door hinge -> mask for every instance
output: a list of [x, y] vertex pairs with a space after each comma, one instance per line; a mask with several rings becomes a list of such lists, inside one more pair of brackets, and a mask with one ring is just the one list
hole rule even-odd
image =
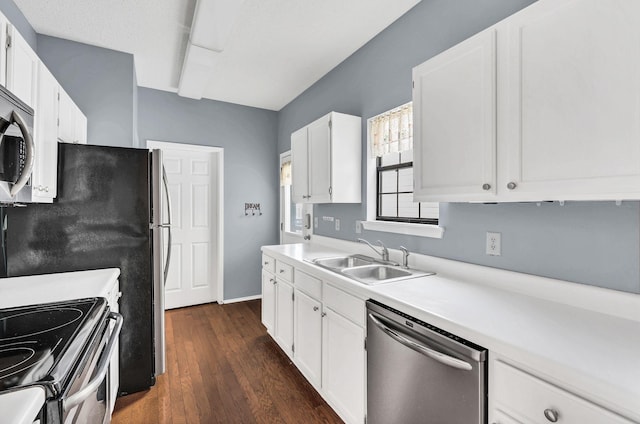
[[332, 128], [332, 120], [330, 119], [328, 123], [329, 130], [333, 129]]
[[57, 119], [57, 124], [58, 128], [60, 125], [59, 126], [59, 121], [60, 121], [58, 117]]
[[331, 194], [332, 196], [332, 187], [330, 186], [328, 190], [330, 196]]
[[367, 416], [365, 413], [364, 420], [364, 424], [368, 423], [367, 422]]
[[12, 45], [12, 38], [10, 34], [7, 34], [6, 47], [7, 49], [11, 47]]
[[295, 352], [295, 346], [296, 345], [292, 344], [292, 349], [291, 347], [292, 352]]
[[284, 229], [284, 223], [280, 223], [280, 230], [283, 231]]
[[295, 299], [295, 295], [296, 294], [292, 293], [292, 301], [296, 300]]
[[415, 88], [415, 81], [412, 81], [412, 88]]
[[60, 98], [60, 94], [58, 91], [57, 95], [57, 99], [59, 102]]
[[367, 339], [365, 336], [364, 341], [364, 348], [366, 352], [367, 349]]

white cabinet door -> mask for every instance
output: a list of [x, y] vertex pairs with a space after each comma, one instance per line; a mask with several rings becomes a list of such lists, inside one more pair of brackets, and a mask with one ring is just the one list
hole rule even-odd
[[365, 399], [365, 370], [364, 329], [325, 306], [324, 311], [322, 351], [322, 382], [323, 390], [329, 402], [347, 423], [364, 423]]
[[38, 74], [38, 94], [37, 111], [35, 115], [35, 122], [34, 135], [37, 148], [36, 160], [32, 178], [32, 187], [34, 200], [50, 201], [56, 197], [57, 185], [57, 138], [58, 96], [59, 86], [57, 81], [44, 64], [40, 63]]
[[35, 109], [37, 100], [37, 78], [39, 59], [37, 55], [26, 41], [14, 27], [10, 25], [8, 32], [11, 39], [10, 44], [7, 50], [7, 88], [20, 99], [31, 107]]
[[7, 48], [6, 50], [7, 43], [8, 19], [0, 12], [0, 76], [0, 85], [7, 87], [6, 73], [7, 71]]
[[493, 200], [496, 192], [496, 145], [497, 141], [496, 124], [496, 28], [491, 28], [476, 35], [415, 68], [413, 72], [414, 144], [414, 199], [424, 201], [448, 201]]
[[293, 324], [294, 310], [293, 287], [289, 284], [280, 279], [276, 279], [276, 286], [275, 339], [289, 357], [293, 357]]
[[60, 142], [73, 143], [75, 138], [76, 128], [75, 120], [76, 114], [76, 107], [73, 101], [63, 88], [60, 88], [59, 105], [58, 138]]
[[524, 424], [521, 422], [516, 420], [501, 412], [497, 410], [496, 410], [489, 412], [489, 422], [492, 424]]
[[640, 47], [640, 3], [636, 0], [542, 0], [505, 21], [500, 30], [501, 55], [499, 61], [501, 80], [498, 90], [505, 95], [500, 120], [505, 126], [504, 141], [504, 157], [508, 164], [500, 189], [504, 189], [511, 200], [554, 200], [624, 198], [624, 193], [640, 193]]
[[308, 127], [309, 165], [309, 200], [313, 203], [327, 203], [331, 202], [331, 187], [332, 183], [331, 178], [331, 136], [329, 123], [330, 114], [314, 122]]
[[322, 307], [320, 302], [312, 298], [299, 290], [295, 290], [295, 363], [306, 378], [317, 388], [321, 387], [322, 335]]
[[307, 131], [307, 127], [305, 127], [291, 134], [291, 142], [292, 190], [292, 201], [295, 203], [301, 203], [306, 202], [309, 189], [308, 164], [308, 154]]
[[275, 308], [276, 304], [275, 291], [275, 278], [272, 274], [262, 271], [262, 290], [261, 313], [262, 324], [265, 326], [269, 334], [274, 335], [275, 325]]
[[74, 131], [74, 143], [83, 144], [87, 144], [87, 118], [77, 106], [75, 108], [75, 117], [74, 122], [75, 120]]

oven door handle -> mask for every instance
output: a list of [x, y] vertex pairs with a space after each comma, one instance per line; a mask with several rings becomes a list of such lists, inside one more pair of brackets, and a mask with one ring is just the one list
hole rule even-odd
[[74, 407], [86, 400], [101, 384], [107, 372], [110, 361], [115, 349], [123, 323], [123, 318], [121, 314], [113, 312], [108, 314], [108, 319], [116, 321], [115, 326], [111, 334], [108, 342], [103, 352], [107, 352], [102, 357], [97, 367], [96, 373], [86, 386], [79, 391], [63, 401], [63, 408], [66, 413]]
[[429, 348], [404, 337], [400, 334], [385, 325], [376, 317], [369, 312], [368, 316], [375, 325], [396, 341], [417, 352], [429, 357], [445, 365], [458, 369], [468, 371], [472, 371], [472, 365], [466, 362]]

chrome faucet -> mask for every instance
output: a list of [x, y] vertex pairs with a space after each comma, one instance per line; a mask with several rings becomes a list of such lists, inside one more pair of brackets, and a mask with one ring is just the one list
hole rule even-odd
[[376, 242], [380, 244], [381, 250], [379, 251], [368, 241], [364, 239], [358, 237], [357, 241], [366, 244], [377, 253], [380, 255], [383, 261], [389, 261], [389, 254], [388, 250], [380, 240]]
[[403, 254], [403, 258], [402, 267], [406, 269], [410, 268], [409, 267], [408, 264], [408, 257], [410, 254], [410, 253], [406, 247], [402, 246], [399, 247]]

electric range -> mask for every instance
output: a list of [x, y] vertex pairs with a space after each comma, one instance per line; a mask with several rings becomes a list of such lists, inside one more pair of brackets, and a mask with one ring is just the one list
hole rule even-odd
[[[76, 300], [11, 308], [0, 310], [0, 393], [32, 386], [42, 386], [45, 390], [47, 399], [40, 416], [42, 423], [103, 423], [108, 420], [108, 414], [104, 414], [108, 393], [108, 377], [105, 372], [122, 324], [122, 316], [110, 312], [105, 298], [90, 298]], [[111, 319], [116, 321], [114, 329], [108, 324]]]

